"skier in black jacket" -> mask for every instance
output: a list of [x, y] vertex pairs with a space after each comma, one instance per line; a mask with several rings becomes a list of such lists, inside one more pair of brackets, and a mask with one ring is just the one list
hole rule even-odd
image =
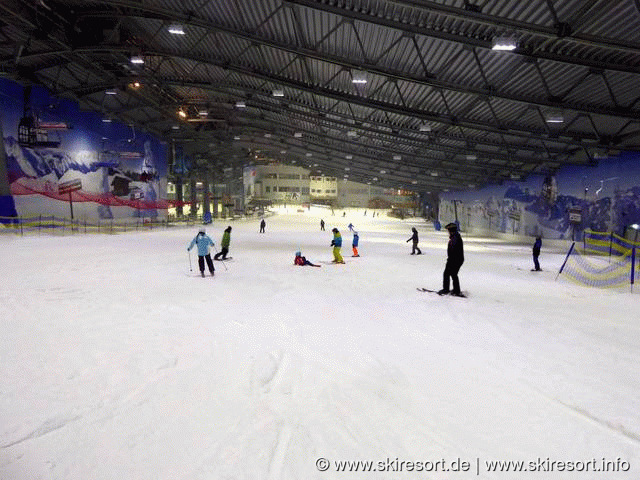
[[422, 252], [418, 246], [418, 233], [416, 228], [412, 226], [412, 237], [407, 240], [406, 243], [407, 243], [412, 240], [412, 250], [411, 255], [415, 254], [417, 249], [417, 253], [419, 256]]
[[534, 271], [541, 271], [541, 269], [538, 258], [540, 254], [541, 246], [542, 242], [541, 241], [541, 236], [537, 236], [533, 246], [533, 253]]
[[[437, 292], [441, 295], [450, 293], [456, 296], [462, 296], [459, 283], [458, 272], [464, 262], [463, 243], [462, 238], [458, 232], [456, 223], [450, 223], [444, 227], [449, 231], [449, 239], [447, 251], [448, 256], [443, 276], [443, 289]], [[453, 281], [453, 290], [449, 291], [450, 279]]]

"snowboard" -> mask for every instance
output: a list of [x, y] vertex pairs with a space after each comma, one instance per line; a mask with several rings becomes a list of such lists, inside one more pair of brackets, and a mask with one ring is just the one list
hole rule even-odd
[[418, 287], [417, 290], [421, 292], [425, 292], [438, 294], [440, 296], [454, 296], [464, 298], [466, 298], [466, 294], [462, 293], [459, 295], [454, 295], [450, 293], [442, 294], [440, 294], [437, 290], [429, 289], [421, 287]]

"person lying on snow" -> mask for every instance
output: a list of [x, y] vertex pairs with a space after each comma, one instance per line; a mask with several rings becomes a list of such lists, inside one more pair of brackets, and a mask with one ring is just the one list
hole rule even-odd
[[314, 267], [320, 267], [320, 265], [316, 265], [307, 260], [306, 257], [302, 256], [300, 250], [295, 253], [294, 265], [300, 266], [304, 266], [308, 265]]

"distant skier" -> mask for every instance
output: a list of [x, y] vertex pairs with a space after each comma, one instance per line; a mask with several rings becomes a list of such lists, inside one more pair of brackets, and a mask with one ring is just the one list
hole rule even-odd
[[422, 252], [418, 246], [419, 239], [417, 230], [414, 226], [412, 229], [412, 237], [409, 238], [406, 242], [412, 241], [412, 250], [411, 255], [417, 254], [416, 253], [416, 249], [419, 256]]
[[541, 270], [538, 258], [539, 258], [542, 243], [541, 241], [541, 237], [537, 236], [533, 246], [533, 253], [534, 271], [541, 271]]
[[345, 263], [340, 253], [342, 244], [342, 238], [340, 233], [337, 228], [333, 228], [332, 231], [334, 236], [330, 246], [333, 246], [333, 253], [334, 259], [332, 263], [344, 264]]
[[358, 232], [354, 230], [353, 233], [353, 239], [352, 243], [353, 257], [358, 257], [360, 256], [358, 252], [359, 237]]
[[265, 222], [264, 218], [263, 218], [260, 223], [260, 233], [265, 233], [266, 222]]
[[294, 265], [300, 266], [304, 266], [308, 265], [314, 267], [320, 267], [322, 266], [318, 265], [312, 263], [305, 258], [307, 257], [302, 256], [301, 252], [297, 251], [295, 254], [294, 263]]
[[202, 278], [204, 275], [205, 259], [211, 275], [214, 276], [215, 269], [210, 254], [210, 246], [215, 246], [214, 242], [211, 239], [206, 233], [205, 227], [201, 227], [197, 235], [191, 242], [187, 250], [190, 251], [196, 244], [198, 249], [198, 263]]
[[[459, 282], [458, 273], [464, 261], [463, 242], [455, 223], [450, 223], [444, 227], [449, 231], [449, 240], [447, 250], [447, 260], [443, 276], [443, 288], [437, 293], [441, 295], [449, 293], [456, 296], [462, 296]], [[453, 289], [450, 293], [449, 287], [450, 283], [450, 278], [453, 282]]]
[[215, 254], [214, 257], [215, 260], [227, 260], [227, 255], [229, 251], [230, 241], [230, 236], [232, 228], [230, 225], [224, 231], [221, 242], [221, 251]]
[[353, 232], [354, 231], [354, 227], [352, 223], [349, 223], [348, 227], [349, 231]]
[[320, 227], [321, 231], [325, 231], [325, 223], [323, 219], [321, 219], [320, 222]]

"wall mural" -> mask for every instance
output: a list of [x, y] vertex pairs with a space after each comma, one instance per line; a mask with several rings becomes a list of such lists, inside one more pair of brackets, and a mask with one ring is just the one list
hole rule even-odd
[[532, 176], [523, 182], [511, 181], [474, 191], [446, 192], [440, 195], [440, 222], [458, 221], [464, 230], [490, 231], [531, 236], [541, 235], [546, 238], [580, 240], [585, 229], [600, 231], [612, 231], [623, 236], [628, 235], [632, 224], [640, 224], [640, 152], [623, 152], [618, 157], [602, 159], [596, 167], [569, 166], [562, 169], [554, 176]]
[[[53, 215], [68, 218], [75, 209], [75, 218], [88, 220], [122, 218], [141, 218], [154, 220], [166, 217], [167, 202], [166, 198], [167, 146], [155, 138], [118, 122], [107, 122], [96, 113], [80, 111], [75, 102], [51, 97], [44, 88], [36, 87], [24, 87], [14, 82], [0, 79], [0, 122], [6, 160], [6, 180], [1, 177], [0, 182], [6, 181], [18, 216]], [[0, 216], [11, 216], [10, 204]]]

